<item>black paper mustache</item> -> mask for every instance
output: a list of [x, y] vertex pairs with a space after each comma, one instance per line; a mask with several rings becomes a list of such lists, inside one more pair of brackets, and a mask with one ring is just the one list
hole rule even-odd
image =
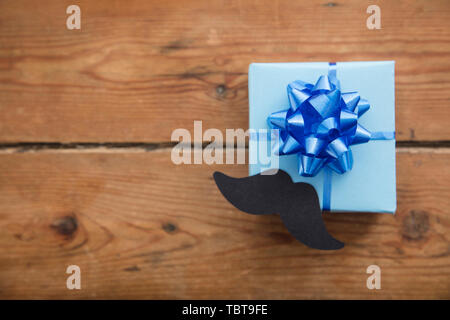
[[277, 174], [273, 175], [264, 175], [260, 174], [243, 178], [232, 178], [220, 172], [215, 172], [213, 176], [220, 191], [227, 200], [238, 209], [251, 214], [279, 214], [283, 223], [290, 233], [299, 241], [312, 248], [324, 250], [335, 250], [343, 248], [345, 244], [337, 240], [328, 233], [323, 220], [318, 197], [314, 187], [306, 183], [293, 183], [289, 175], [282, 170], [278, 170]]

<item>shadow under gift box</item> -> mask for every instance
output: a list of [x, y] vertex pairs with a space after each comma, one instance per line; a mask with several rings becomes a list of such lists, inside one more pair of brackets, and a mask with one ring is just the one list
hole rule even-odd
[[[395, 139], [389, 140], [372, 140], [363, 144], [350, 146], [353, 156], [353, 169], [343, 174], [331, 172], [330, 211], [383, 212], [394, 213], [396, 208], [395, 145]], [[252, 63], [249, 69], [249, 128], [257, 132], [261, 129], [271, 130], [266, 118], [274, 112], [289, 108], [287, 86], [291, 81], [300, 80], [314, 84], [321, 75], [328, 75], [329, 63], [324, 62], [316, 63]], [[340, 82], [342, 92], [358, 91], [360, 97], [369, 100], [370, 109], [357, 121], [371, 132], [395, 132], [395, 100], [394, 61], [369, 61], [365, 62], [336, 62], [336, 75]], [[254, 175], [277, 166], [288, 173], [294, 182], [305, 182], [313, 185], [317, 191], [322, 209], [324, 200], [325, 170], [321, 170], [315, 177], [303, 177], [298, 174], [298, 158], [296, 154], [279, 156], [270, 154], [270, 164], [266, 165], [258, 153], [265, 150], [270, 153], [271, 144], [270, 139], [264, 138], [257, 134], [251, 134], [249, 150], [249, 174]]]

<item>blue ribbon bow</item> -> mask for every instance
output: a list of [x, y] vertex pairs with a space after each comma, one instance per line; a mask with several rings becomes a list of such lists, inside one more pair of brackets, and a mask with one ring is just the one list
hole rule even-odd
[[299, 159], [298, 164], [299, 175], [309, 177], [315, 176], [325, 165], [340, 174], [350, 171], [353, 165], [353, 160], [350, 146], [368, 142], [371, 138], [371, 133], [358, 123], [358, 119], [370, 108], [369, 102], [361, 97], [357, 92], [341, 92], [339, 81], [336, 77], [335, 64], [330, 64], [330, 70], [328, 75], [320, 76], [315, 85], [298, 80], [290, 83], [287, 88], [290, 107], [291, 108], [273, 113], [267, 118], [271, 128], [279, 129], [279, 135], [275, 141], [272, 150], [274, 154], [281, 155], [297, 154]]

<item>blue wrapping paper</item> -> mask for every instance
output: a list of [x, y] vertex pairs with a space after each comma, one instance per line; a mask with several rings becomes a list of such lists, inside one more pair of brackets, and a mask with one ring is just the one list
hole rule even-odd
[[[395, 212], [396, 205], [395, 158], [395, 140], [371, 140], [364, 144], [352, 145], [353, 165], [350, 171], [340, 174], [322, 170], [312, 177], [306, 177], [299, 175], [298, 155], [271, 155], [271, 164], [267, 165], [261, 162], [258, 156], [258, 151], [264, 143], [267, 151], [271, 148], [271, 140], [252, 133], [249, 151], [250, 159], [249, 175], [256, 174], [278, 165], [290, 175], [294, 182], [307, 182], [314, 186], [319, 196], [322, 207], [324, 207], [324, 195], [328, 194], [325, 207], [335, 211]], [[369, 101], [371, 108], [357, 122], [373, 133], [395, 133], [394, 61], [381, 61], [379, 62], [348, 62], [336, 64], [336, 73], [342, 92], [358, 92], [360, 96]], [[330, 65], [325, 63], [256, 63], [250, 65], [249, 74], [249, 117], [251, 129], [270, 129], [266, 118], [273, 113], [290, 107], [286, 89], [289, 83], [298, 80], [314, 84], [320, 77], [328, 74]]]

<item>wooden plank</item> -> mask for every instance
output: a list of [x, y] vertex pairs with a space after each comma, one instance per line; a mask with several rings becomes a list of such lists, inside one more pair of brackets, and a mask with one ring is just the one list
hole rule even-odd
[[[151, 152], [119, 150], [115, 152], [91, 151], [85, 153], [75, 152], [1, 153], [0, 159], [0, 298], [178, 298], [268, 299], [299, 298], [415, 298], [450, 299], [450, 224], [448, 188], [450, 177], [450, 151], [446, 149], [430, 150], [402, 149], [398, 154], [398, 210], [396, 215], [360, 213], [328, 213], [325, 219], [329, 232], [346, 243], [346, 248], [335, 252], [324, 252], [310, 249], [295, 241], [287, 232], [277, 216], [251, 216], [234, 209], [219, 193], [211, 177], [214, 170], [219, 169], [234, 176], [246, 176], [246, 166], [172, 165], [169, 149]], [[72, 263], [81, 266], [82, 290], [67, 290], [65, 268]], [[371, 291], [366, 288], [366, 268], [373, 264], [380, 265], [382, 273], [382, 289]]]
[[449, 136], [450, 62], [450, 2], [446, 0], [392, 1], [376, 1], [382, 12], [382, 30], [367, 30], [366, 23], [368, 2], [353, 0], [343, 2], [309, 1], [232, 1], [190, 0], [180, 5], [179, 0], [156, 1], [134, 0], [112, 3], [108, 0], [77, 1], [82, 11], [82, 30], [66, 31], [66, 1], [44, 0], [30, 8], [30, 1], [18, 0], [0, 2], [0, 142], [46, 141], [74, 142], [161, 142], [169, 140], [174, 128], [192, 128], [194, 120], [202, 120], [205, 128], [248, 128], [247, 69], [250, 62], [388, 60], [396, 60], [396, 104], [398, 140], [447, 140]]

